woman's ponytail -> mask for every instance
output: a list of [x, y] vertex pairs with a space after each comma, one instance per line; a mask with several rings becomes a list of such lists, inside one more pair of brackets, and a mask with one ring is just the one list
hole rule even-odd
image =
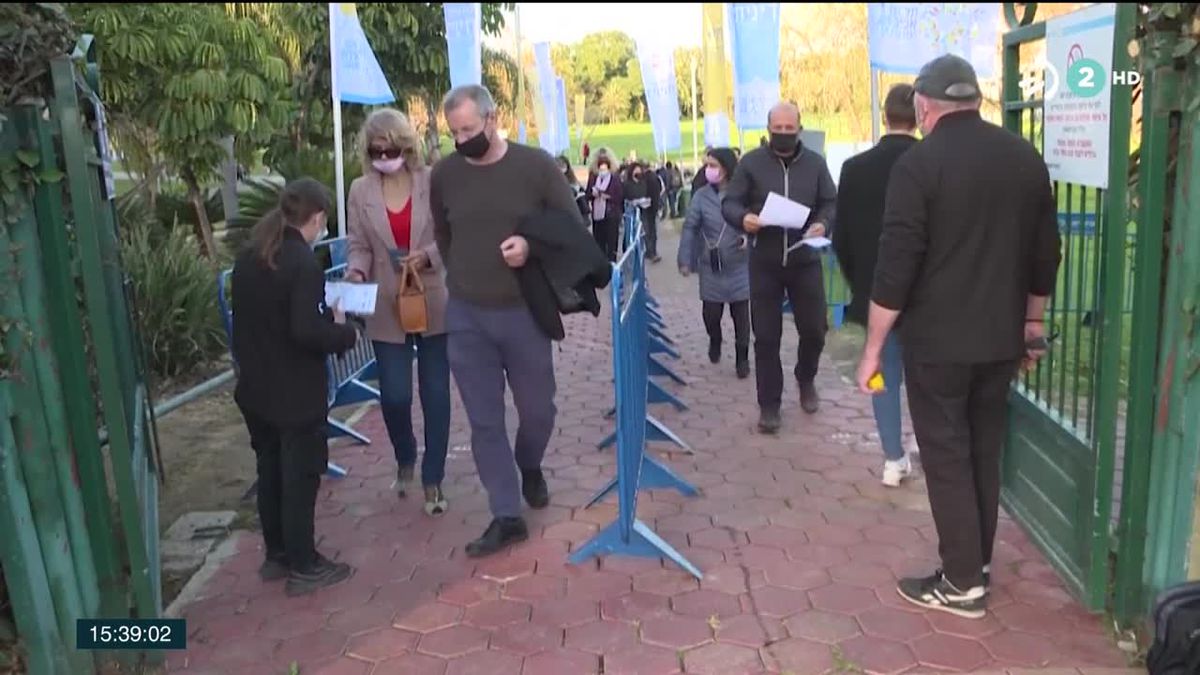
[[316, 179], [305, 177], [290, 182], [284, 187], [277, 206], [265, 215], [254, 227], [251, 234], [252, 245], [263, 262], [272, 270], [277, 269], [277, 255], [281, 247], [286, 226], [301, 227], [317, 213], [329, 214], [333, 206], [329, 190]]
[[252, 245], [262, 261], [272, 270], [277, 269], [276, 258], [281, 246], [286, 225], [282, 211], [279, 207], [275, 207], [256, 223], [251, 234]]

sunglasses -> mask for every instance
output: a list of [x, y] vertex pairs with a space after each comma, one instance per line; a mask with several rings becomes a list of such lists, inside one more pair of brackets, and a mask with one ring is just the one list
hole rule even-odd
[[390, 160], [399, 158], [407, 151], [399, 148], [384, 148], [370, 147], [367, 153], [369, 158], [373, 160], [385, 159]]

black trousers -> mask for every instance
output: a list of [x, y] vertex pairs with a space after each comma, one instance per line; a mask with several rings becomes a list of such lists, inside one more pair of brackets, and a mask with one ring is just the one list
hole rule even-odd
[[603, 221], [593, 221], [593, 233], [594, 239], [611, 262], [616, 262], [619, 248], [620, 226], [620, 218], [607, 217]]
[[[748, 347], [750, 339], [750, 301], [741, 301], [728, 304], [734, 325], [735, 333], [735, 346], [740, 347]], [[721, 343], [723, 334], [721, 324], [726, 303], [704, 301], [702, 311], [703, 319], [706, 331], [711, 340]]]
[[925, 364], [906, 359], [905, 372], [911, 415], [939, 540], [939, 551], [945, 574], [958, 589], [965, 590], [982, 585], [982, 567], [991, 562], [998, 516], [1001, 476], [1000, 460], [1006, 432], [1009, 388], [1019, 366], [1019, 361], [979, 364]]
[[826, 302], [821, 261], [787, 267], [758, 258], [752, 258], [750, 265], [751, 305], [752, 324], [755, 340], [755, 364], [758, 402], [761, 409], [779, 411], [782, 399], [783, 379], [780, 353], [782, 334], [782, 305], [785, 293], [791, 304], [794, 322], [799, 336], [798, 359], [794, 374], [799, 383], [811, 383], [816, 377], [827, 331]]
[[644, 230], [646, 242], [645, 252], [647, 257], [657, 257], [658, 231], [657, 225], [658, 217], [658, 209], [650, 209], [642, 209], [642, 222]]
[[289, 567], [294, 570], [307, 570], [315, 561], [314, 522], [316, 497], [328, 459], [328, 448], [324, 420], [297, 428], [280, 428], [242, 409], [257, 460], [257, 505], [268, 557], [285, 558]]

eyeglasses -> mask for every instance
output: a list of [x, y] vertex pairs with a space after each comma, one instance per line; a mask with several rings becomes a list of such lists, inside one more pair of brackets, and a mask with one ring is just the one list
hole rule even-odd
[[370, 147], [367, 152], [369, 158], [373, 160], [384, 159], [390, 160], [398, 158], [407, 152], [407, 150], [393, 147], [386, 148]]

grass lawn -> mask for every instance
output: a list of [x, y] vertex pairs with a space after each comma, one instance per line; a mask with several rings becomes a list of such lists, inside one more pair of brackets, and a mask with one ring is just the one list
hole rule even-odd
[[[656, 156], [650, 121], [594, 125], [585, 130], [586, 139], [593, 154], [602, 146], [613, 150], [620, 158], [627, 158], [632, 150], [639, 159], [652, 159]], [[702, 118], [694, 126], [691, 119], [681, 120], [681, 148], [669, 152], [668, 159], [691, 166], [693, 157], [693, 127], [696, 133], [695, 152], [701, 154], [705, 146]], [[805, 128], [826, 131], [826, 143], [853, 141], [853, 135], [847, 123], [839, 118], [823, 119], [816, 115], [804, 115], [803, 121]], [[569, 156], [573, 164], [579, 164], [581, 145], [577, 136], [577, 128], [572, 126]], [[764, 128], [746, 131], [743, 138], [745, 150], [757, 147], [760, 136], [766, 136]], [[453, 151], [453, 143], [445, 139], [442, 146], [443, 155]], [[530, 136], [526, 143], [537, 146], [537, 136]], [[735, 134], [731, 144], [737, 146], [738, 140]]]

